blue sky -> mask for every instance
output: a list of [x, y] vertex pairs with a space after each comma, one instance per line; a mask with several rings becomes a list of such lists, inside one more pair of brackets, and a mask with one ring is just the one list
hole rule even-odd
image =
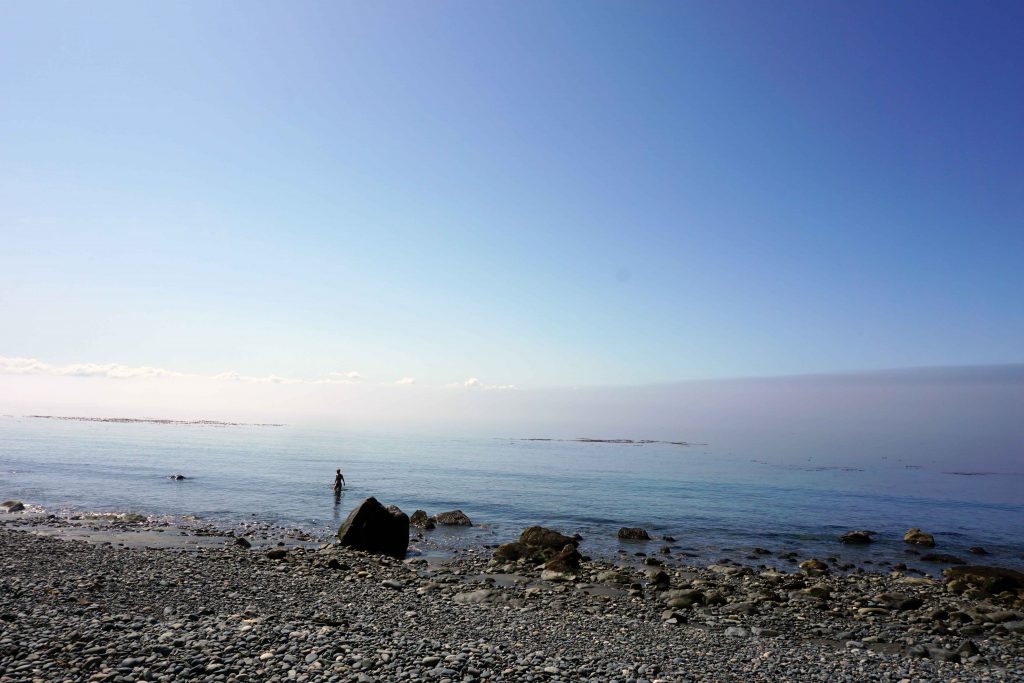
[[452, 2], [428, 3], [5, 3], [0, 8], [0, 354], [50, 364], [98, 363], [165, 368], [181, 373], [303, 377], [350, 371], [385, 384], [407, 376], [432, 385], [466, 380], [533, 387], [639, 384], [699, 378], [1021, 362], [1024, 345], [1024, 6], [1018, 3]]

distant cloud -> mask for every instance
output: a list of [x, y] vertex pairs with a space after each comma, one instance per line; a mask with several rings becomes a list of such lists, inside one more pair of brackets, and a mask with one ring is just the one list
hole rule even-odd
[[334, 372], [328, 373], [328, 379], [337, 382], [362, 382], [365, 378], [361, 373], [353, 371], [348, 372]]
[[461, 388], [477, 390], [513, 390], [517, 388], [516, 385], [500, 385], [486, 384], [475, 377], [470, 377], [465, 382], [459, 383], [448, 384], [448, 388]]
[[145, 366], [139, 367], [132, 367], [111, 363], [106, 364], [82, 363], [63, 365], [54, 365], [30, 358], [6, 357], [0, 356], [0, 374], [41, 375], [91, 377], [105, 377], [118, 379], [167, 377], [183, 377], [183, 373]]
[[416, 383], [416, 377], [403, 377], [395, 382], [395, 384], [400, 385], [411, 385]]
[[101, 377], [114, 379], [191, 378], [263, 384], [348, 384], [360, 382], [364, 379], [359, 372], [331, 373], [324, 379], [309, 380], [283, 377], [273, 374], [266, 376], [246, 376], [232, 370], [211, 375], [187, 373], [146, 366], [132, 367], [114, 363], [105, 364], [87, 363], [79, 363], [63, 365], [55, 365], [32, 358], [10, 357], [0, 356], [0, 374], [84, 377]]

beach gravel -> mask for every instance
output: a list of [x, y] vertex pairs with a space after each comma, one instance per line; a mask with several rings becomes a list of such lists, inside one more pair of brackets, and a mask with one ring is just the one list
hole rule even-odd
[[948, 591], [942, 581], [898, 575], [809, 576], [718, 565], [707, 568], [666, 567], [667, 582], [649, 583], [643, 568], [587, 561], [571, 581], [544, 582], [539, 567], [492, 561], [489, 552], [461, 551], [443, 564], [416, 558], [401, 561], [328, 544], [319, 549], [290, 547], [274, 556], [233, 542], [188, 549], [121, 548], [0, 527], [0, 681], [435, 681], [442, 683], [485, 681], [851, 681], [1024, 680], [1024, 618], [1012, 596], [979, 596]]

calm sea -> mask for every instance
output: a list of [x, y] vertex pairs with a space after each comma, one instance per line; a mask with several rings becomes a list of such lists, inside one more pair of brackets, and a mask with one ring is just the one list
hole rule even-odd
[[[825, 458], [766, 458], [758, 453], [718, 453], [713, 446], [633, 445], [482, 438], [469, 439], [358, 434], [308, 428], [99, 423], [6, 417], [0, 419], [0, 499], [19, 499], [60, 515], [89, 511], [135, 512], [166, 518], [192, 516], [224, 527], [257, 520], [329, 535], [357, 502], [370, 495], [408, 511], [462, 509], [478, 526], [434, 531], [431, 542], [450, 547], [502, 542], [515, 538], [524, 526], [540, 524], [583, 536], [585, 553], [612, 558], [621, 550], [655, 552], [661, 544], [620, 543], [614, 534], [620, 526], [645, 526], [655, 537], [670, 535], [701, 564], [727, 557], [742, 562], [754, 547], [856, 561], [899, 561], [936, 570], [908, 553], [900, 538], [907, 528], [916, 525], [937, 536], [937, 551], [977, 560], [966, 548], [981, 545], [992, 554], [984, 562], [1024, 567], [1024, 476], [1019, 472], [974, 472], [970, 463], [934, 465], [927, 458], [836, 463]], [[850, 528], [877, 530], [880, 541], [868, 547], [844, 547], [834, 539]], [[330, 491], [335, 467], [341, 467], [349, 486], [338, 502]], [[188, 477], [182, 482], [167, 479], [177, 472]]]

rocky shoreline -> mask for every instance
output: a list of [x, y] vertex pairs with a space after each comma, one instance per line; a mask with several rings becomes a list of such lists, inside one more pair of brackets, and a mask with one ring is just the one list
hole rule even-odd
[[[798, 572], [759, 570], [728, 563], [699, 567], [670, 566], [651, 556], [638, 565], [589, 559], [575, 552], [575, 538], [556, 556], [540, 557], [514, 539], [500, 548], [469, 548], [444, 559], [416, 556], [401, 560], [310, 539], [279, 537], [280, 530], [250, 530], [244, 539], [213, 531], [191, 546], [147, 547], [146, 543], [111, 544], [102, 534], [156, 534], [141, 520], [108, 521], [98, 537], [74, 541], [69, 523], [44, 517], [29, 527], [6, 519], [0, 529], [0, 681], [61, 680], [356, 681], [557, 681], [1024, 680], [1024, 586], [964, 575], [932, 578], [903, 573], [839, 575], [810, 564]], [[530, 536], [561, 544], [567, 538], [543, 529]]]

